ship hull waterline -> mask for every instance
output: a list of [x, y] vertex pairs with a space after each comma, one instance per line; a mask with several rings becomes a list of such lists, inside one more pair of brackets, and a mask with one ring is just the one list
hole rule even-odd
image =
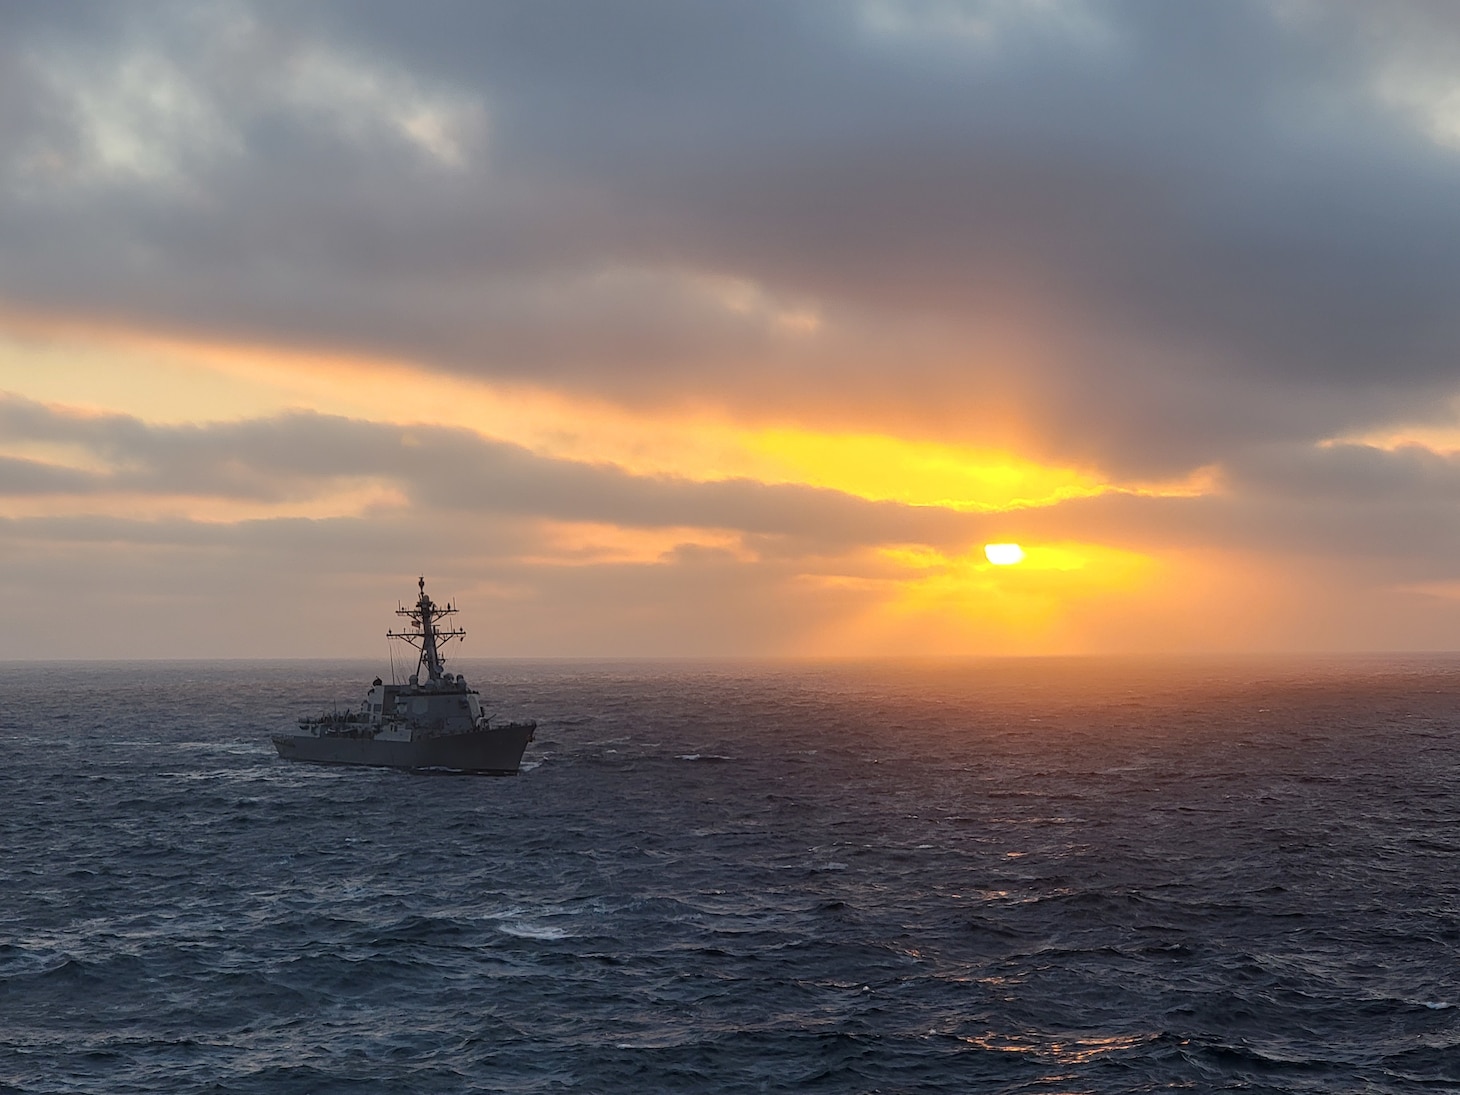
[[411, 769], [445, 769], [475, 774], [514, 775], [519, 771], [521, 758], [533, 735], [534, 727], [530, 725], [506, 725], [488, 730], [405, 741], [332, 736], [276, 734], [271, 737], [281, 758], [309, 763]]

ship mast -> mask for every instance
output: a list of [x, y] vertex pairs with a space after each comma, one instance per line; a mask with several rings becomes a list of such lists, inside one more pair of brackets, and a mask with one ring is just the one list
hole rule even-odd
[[413, 606], [397, 608], [396, 614], [407, 617], [412, 625], [412, 630], [397, 632], [388, 630], [387, 637], [405, 640], [420, 651], [418, 671], [424, 668], [428, 682], [440, 682], [444, 672], [440, 646], [454, 638], [463, 638], [466, 631], [459, 629], [441, 629], [436, 623], [443, 618], [455, 614], [457, 610], [449, 603], [443, 607], [436, 604], [424, 591], [424, 576], [418, 580], [419, 598]]

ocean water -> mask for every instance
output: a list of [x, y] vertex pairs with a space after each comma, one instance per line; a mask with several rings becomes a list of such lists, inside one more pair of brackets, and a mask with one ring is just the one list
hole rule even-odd
[[842, 664], [636, 663], [459, 663], [499, 711], [541, 720], [520, 776], [500, 778], [306, 766], [277, 760], [266, 736], [292, 717], [359, 696], [379, 667], [362, 662], [0, 665], [0, 1092], [1147, 1092], [1425, 1092], [1460, 1090], [1460, 659], [1412, 658], [1314, 662], [1037, 660]]

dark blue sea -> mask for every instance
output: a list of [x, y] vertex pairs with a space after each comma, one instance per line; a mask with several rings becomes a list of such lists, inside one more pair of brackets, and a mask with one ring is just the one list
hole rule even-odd
[[0, 666], [0, 1092], [376, 1092], [1428, 1092], [1460, 1090], [1460, 658], [1311, 661], [1058, 660], [854, 663], [458, 663], [498, 712], [541, 721], [521, 775], [501, 778], [307, 766], [276, 759], [267, 736], [299, 714], [358, 699], [380, 666], [363, 663], [108, 663]]

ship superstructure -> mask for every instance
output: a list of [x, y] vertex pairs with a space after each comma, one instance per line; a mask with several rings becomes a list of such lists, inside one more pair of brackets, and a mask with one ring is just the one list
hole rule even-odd
[[415, 768], [440, 768], [497, 774], [515, 774], [536, 727], [536, 722], [493, 723], [482, 707], [479, 693], [468, 686], [463, 676], [446, 671], [441, 649], [449, 641], [465, 638], [464, 630], [440, 624], [458, 612], [453, 604], [438, 605], [426, 594], [424, 576], [418, 580], [419, 596], [413, 604], [395, 610], [410, 626], [386, 632], [388, 638], [409, 643], [418, 653], [418, 664], [406, 684], [387, 683], [376, 677], [358, 711], [334, 712], [298, 720], [298, 733], [272, 735], [280, 757], [313, 762]]

